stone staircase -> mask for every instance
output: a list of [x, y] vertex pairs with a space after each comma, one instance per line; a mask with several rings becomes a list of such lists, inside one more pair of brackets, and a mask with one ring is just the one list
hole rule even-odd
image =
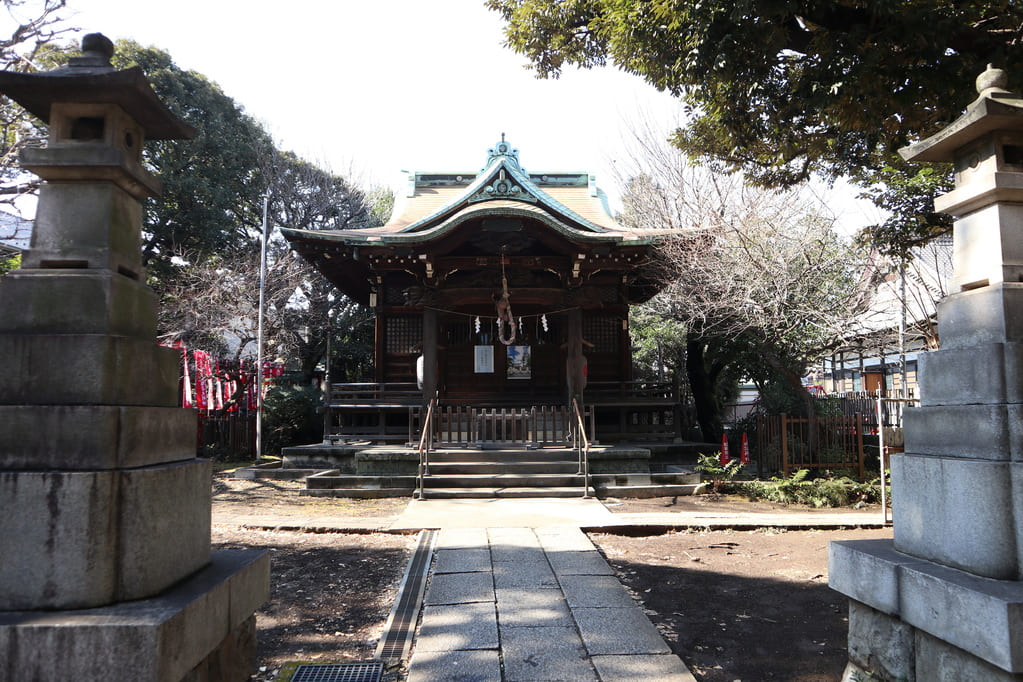
[[[563, 498], [583, 496], [583, 483], [576, 452], [570, 448], [549, 447], [536, 449], [510, 447], [490, 449], [458, 448], [438, 449], [430, 455], [429, 475], [425, 480], [425, 498]], [[596, 448], [591, 455], [589, 495], [600, 497], [650, 497], [694, 494], [700, 489], [699, 474], [687, 471], [651, 475], [647, 463], [650, 454], [640, 449]], [[307, 476], [303, 496], [374, 497], [418, 495], [417, 480], [406, 460], [402, 475], [385, 474], [381, 471], [370, 474], [346, 474], [338, 470], [322, 470]]]
[[[583, 497], [584, 476], [579, 472], [579, 463], [575, 451], [568, 448], [549, 448], [529, 450], [519, 448], [479, 450], [460, 449], [440, 450], [432, 454], [429, 468], [430, 474], [424, 482], [424, 497], [428, 498], [569, 497]], [[595, 494], [591, 486], [588, 493]]]

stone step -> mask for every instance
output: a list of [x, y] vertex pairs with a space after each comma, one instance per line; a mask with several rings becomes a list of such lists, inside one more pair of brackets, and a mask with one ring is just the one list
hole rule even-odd
[[695, 473], [652, 473], [594, 474], [590, 477], [596, 482], [604, 486], [618, 486], [622, 487], [635, 486], [666, 485], [688, 485], [701, 483], [701, 474]]
[[581, 485], [582, 477], [575, 472], [568, 474], [478, 474], [440, 475], [431, 474], [427, 479], [427, 485], [431, 487], [444, 488], [458, 487], [462, 488], [485, 487], [553, 487]]
[[330, 497], [355, 498], [369, 499], [374, 498], [401, 497], [406, 497], [413, 493], [414, 488], [327, 488], [323, 489], [304, 489], [299, 491], [299, 496]]
[[[428, 486], [425, 491], [425, 499], [452, 499], [517, 498], [570, 498], [583, 496], [582, 485], [578, 486], [540, 487], [509, 487], [437, 488]], [[594, 490], [590, 488], [590, 495], [595, 496]], [[412, 496], [418, 498], [418, 490]]]
[[430, 453], [429, 458], [431, 462], [505, 462], [509, 463], [533, 461], [538, 462], [553, 462], [578, 461], [578, 455], [574, 450], [561, 448], [546, 448], [533, 450], [521, 449], [495, 449], [481, 450], [469, 448], [438, 450]]
[[348, 488], [369, 489], [393, 489], [412, 490], [416, 485], [417, 476], [384, 476], [339, 474], [335, 471], [326, 471], [306, 478], [306, 490], [301, 493], [311, 490]]
[[434, 475], [448, 475], [527, 474], [576, 474], [579, 468], [576, 460], [570, 461], [547, 461], [498, 462], [490, 461], [468, 462], [430, 462], [430, 472]]
[[683, 496], [701, 494], [706, 490], [706, 484], [698, 483], [696, 484], [668, 485], [604, 486], [597, 486], [599, 497], [604, 498], [608, 497], [623, 498], [646, 498]]

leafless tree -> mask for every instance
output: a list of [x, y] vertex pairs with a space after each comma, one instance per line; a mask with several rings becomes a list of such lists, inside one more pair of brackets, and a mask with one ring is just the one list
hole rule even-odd
[[[159, 324], [161, 342], [181, 341], [214, 351], [236, 360], [243, 356], [253, 355], [257, 338], [258, 298], [260, 273], [259, 254], [257, 250], [243, 258], [234, 258], [229, 264], [218, 258], [181, 254], [177, 259], [180, 264], [174, 280], [162, 288]], [[304, 263], [278, 243], [271, 250], [266, 281], [266, 337], [273, 356], [295, 352], [297, 330], [283, 328], [287, 306], [306, 306], [304, 287], [310, 273]]]
[[[38, 69], [37, 59], [59, 40], [75, 29], [65, 23], [66, 0], [2, 0], [3, 10], [0, 14], [0, 69], [11, 71], [33, 71]], [[35, 192], [38, 187], [38, 178], [30, 177], [18, 168], [16, 160], [22, 148], [42, 144], [45, 134], [28, 113], [3, 96], [0, 100], [0, 203], [12, 205], [22, 195]]]
[[648, 135], [637, 135], [639, 154], [634, 154], [632, 175], [624, 197], [623, 223], [639, 229], [671, 231], [671, 236], [662, 239], [653, 269], [664, 290], [649, 305], [660, 313], [685, 324], [691, 337], [743, 345], [749, 371], [755, 378], [758, 361], [788, 383], [799, 396], [803, 372], [825, 350], [840, 345], [851, 324], [869, 312], [870, 296], [877, 272], [867, 255], [834, 232], [835, 219], [825, 204], [803, 187], [787, 191], [768, 190], [746, 184], [741, 176], [716, 174], [695, 166], [674, 149]]
[[[254, 354], [257, 337], [260, 244], [258, 240], [232, 257], [202, 253], [179, 254], [174, 275], [161, 283], [161, 338], [166, 341], [180, 340], [236, 358]], [[352, 326], [361, 320], [357, 305], [338, 294], [312, 266], [293, 252], [279, 234], [270, 234], [265, 291], [264, 340], [270, 356], [286, 360], [303, 375], [310, 376], [327, 349], [328, 317]], [[372, 220], [372, 209], [364, 192], [347, 179], [292, 155], [274, 150], [261, 156], [260, 169], [267, 181], [269, 198], [269, 220], [272, 226], [322, 230], [351, 229], [367, 226]]]

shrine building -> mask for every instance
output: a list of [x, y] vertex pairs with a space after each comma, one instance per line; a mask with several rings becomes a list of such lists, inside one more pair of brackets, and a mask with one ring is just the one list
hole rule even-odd
[[593, 176], [580, 172], [528, 172], [520, 165], [518, 152], [502, 136], [478, 172], [410, 172], [407, 193], [387, 224], [374, 228], [331, 231], [281, 229], [295, 250], [312, 263], [340, 292], [375, 311], [375, 382], [334, 386], [331, 400], [335, 413], [332, 437], [367, 436], [403, 441], [407, 432], [407, 404], [425, 404], [436, 395], [439, 406], [528, 409], [545, 406], [586, 405], [598, 433], [604, 440], [679, 436], [677, 397], [669, 386], [634, 382], [629, 327], [629, 306], [652, 298], [658, 285], [645, 274], [655, 243], [667, 233], [626, 228], [614, 220]]

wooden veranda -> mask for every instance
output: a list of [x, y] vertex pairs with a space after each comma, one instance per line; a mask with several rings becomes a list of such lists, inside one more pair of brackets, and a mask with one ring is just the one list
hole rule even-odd
[[[439, 396], [436, 422], [440, 441], [454, 445], [467, 446], [491, 443], [515, 443], [525, 447], [560, 445], [568, 440], [570, 416], [568, 407], [553, 394], [530, 399], [476, 400], [471, 402], [455, 397]], [[414, 383], [335, 383], [330, 385], [325, 440], [335, 443], [366, 441], [382, 443], [412, 443], [418, 440], [425, 400], [423, 392]], [[672, 440], [680, 437], [680, 407], [670, 384], [643, 382], [603, 382], [593, 384], [587, 389], [583, 410], [589, 437], [595, 441], [623, 441]]]

